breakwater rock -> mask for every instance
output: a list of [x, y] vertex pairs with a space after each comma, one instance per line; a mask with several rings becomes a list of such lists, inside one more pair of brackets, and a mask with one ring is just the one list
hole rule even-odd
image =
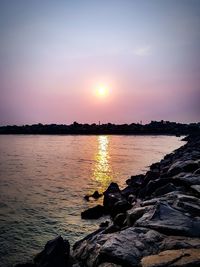
[[[110, 215], [110, 222], [104, 224], [95, 232], [76, 242], [69, 254], [69, 244], [60, 238], [53, 241], [46, 245], [44, 250], [36, 259], [32, 265], [19, 265], [23, 266], [46, 267], [56, 266], [61, 267], [67, 266], [80, 267], [167, 267], [187, 267], [200, 266], [200, 136], [188, 138], [186, 144], [172, 153], [165, 156], [161, 161], [151, 165], [149, 171], [145, 174], [133, 176], [126, 181], [127, 187], [121, 190], [116, 183], [112, 183], [104, 193], [102, 206], [95, 207], [87, 211], [83, 212], [82, 217], [97, 218], [105, 214]], [[52, 265], [53, 257], [58, 257], [58, 253], [60, 253], [61, 260], [56, 260], [57, 264]], [[62, 246], [61, 252], [57, 251], [57, 246]]]

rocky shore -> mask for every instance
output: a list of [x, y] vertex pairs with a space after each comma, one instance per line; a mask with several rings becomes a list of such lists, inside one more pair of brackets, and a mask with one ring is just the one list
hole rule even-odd
[[71, 249], [68, 241], [60, 237], [50, 241], [46, 244], [44, 250], [35, 257], [32, 263], [19, 264], [15, 267], [67, 267], [71, 266], [76, 267], [130, 267], [134, 266], [143, 267], [187, 267], [200, 266], [200, 156], [200, 136], [187, 137], [187, 143], [183, 146], [172, 153], [167, 155], [159, 162], [151, 165], [149, 171], [145, 174], [133, 176], [126, 181], [127, 187], [121, 190], [116, 183], [111, 183], [103, 195], [103, 205], [99, 205], [84, 212], [81, 215], [83, 219], [97, 218], [106, 214], [110, 216], [110, 220], [103, 223], [97, 231], [87, 236], [83, 239], [75, 243]]

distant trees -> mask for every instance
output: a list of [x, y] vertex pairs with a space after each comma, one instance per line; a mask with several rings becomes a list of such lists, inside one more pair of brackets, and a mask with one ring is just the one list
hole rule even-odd
[[121, 124], [119, 125], [110, 123], [104, 124], [81, 124], [75, 121], [70, 125], [59, 124], [61, 125], [53, 124], [44, 124], [40, 123], [32, 125], [27, 125], [19, 126], [15, 125], [11, 126], [0, 126], [0, 134], [164, 134], [181, 135], [185, 135], [193, 133], [200, 131], [200, 123], [183, 124], [174, 122], [165, 121], [152, 121], [148, 124], [145, 125], [137, 123], [125, 124]]

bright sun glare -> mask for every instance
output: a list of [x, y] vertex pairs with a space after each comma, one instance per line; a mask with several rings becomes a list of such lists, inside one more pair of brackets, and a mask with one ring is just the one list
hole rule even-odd
[[96, 91], [98, 96], [101, 97], [106, 97], [108, 93], [108, 88], [105, 86], [99, 86], [99, 88], [98, 86]]

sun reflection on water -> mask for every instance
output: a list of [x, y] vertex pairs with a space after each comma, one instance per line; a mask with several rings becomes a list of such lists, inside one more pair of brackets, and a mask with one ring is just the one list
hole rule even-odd
[[104, 191], [107, 187], [111, 181], [113, 177], [113, 174], [110, 162], [109, 149], [109, 137], [107, 136], [98, 136], [98, 150], [95, 156], [95, 164], [93, 172], [93, 179], [98, 182], [100, 187], [99, 190], [100, 191]]

